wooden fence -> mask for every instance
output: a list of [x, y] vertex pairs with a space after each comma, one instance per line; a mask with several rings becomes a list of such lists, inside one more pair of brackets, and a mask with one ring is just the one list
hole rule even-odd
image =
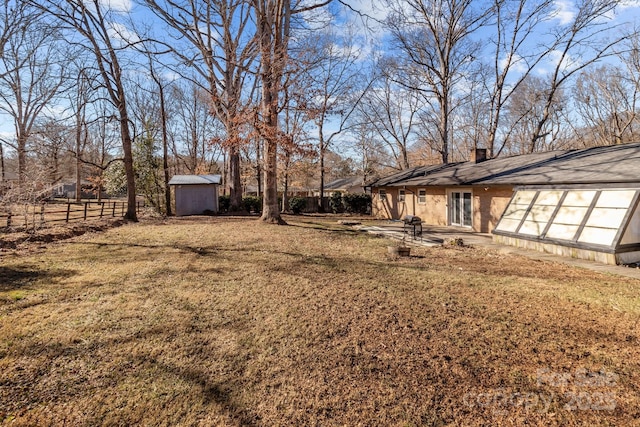
[[[58, 223], [65, 223], [112, 217], [123, 217], [127, 209], [127, 201], [88, 201], [79, 203], [69, 202], [63, 202], [45, 203], [38, 205], [32, 205], [14, 206], [10, 212], [0, 212], [0, 228], [7, 227], [36, 228]], [[138, 201], [136, 207], [137, 213], [144, 206], [143, 202]]]

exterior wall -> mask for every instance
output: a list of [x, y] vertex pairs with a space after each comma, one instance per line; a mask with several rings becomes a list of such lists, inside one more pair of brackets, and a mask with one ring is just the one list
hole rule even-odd
[[199, 215], [218, 212], [218, 194], [217, 185], [205, 184], [201, 185], [175, 185], [175, 194], [176, 216], [195, 215]]
[[513, 194], [513, 187], [477, 187], [473, 189], [472, 201], [473, 205], [473, 230], [477, 232], [486, 233], [491, 233], [498, 223], [502, 214], [506, 208]]
[[[378, 188], [373, 190], [373, 215], [380, 218], [401, 220], [405, 215], [412, 215], [419, 216], [426, 225], [443, 226], [451, 225], [448, 218], [449, 205], [448, 200], [451, 191], [472, 191], [472, 229], [477, 232], [488, 233], [492, 231], [497, 224], [513, 193], [513, 187], [468, 187], [464, 188], [448, 187], [405, 187], [405, 202], [397, 200], [401, 188], [393, 187], [385, 187], [386, 199], [381, 202]], [[426, 190], [425, 203], [418, 201], [419, 190]]]
[[594, 261], [606, 264], [615, 265], [621, 262], [616, 254], [601, 252], [593, 250], [583, 249], [530, 240], [513, 237], [497, 235], [493, 235], [493, 241], [501, 244], [553, 254], [563, 256]]

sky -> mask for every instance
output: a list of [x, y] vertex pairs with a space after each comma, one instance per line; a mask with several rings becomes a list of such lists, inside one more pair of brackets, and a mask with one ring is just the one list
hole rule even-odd
[[[384, 46], [385, 33], [375, 21], [383, 21], [386, 17], [388, 9], [383, 0], [345, 0], [352, 8], [360, 13], [359, 15], [343, 8], [340, 19], [352, 22], [358, 30], [362, 40], [366, 40], [367, 44], [361, 48], [367, 52], [371, 50], [373, 46]], [[134, 18], [149, 23], [153, 17], [140, 6], [135, 4], [132, 0], [101, 0], [103, 4], [110, 6], [114, 10], [123, 14], [132, 13]], [[636, 22], [640, 16], [640, 0], [625, 0], [620, 3], [612, 22]], [[555, 23], [564, 24], [571, 21], [575, 13], [574, 0], [559, 0], [555, 1], [557, 13], [554, 18]], [[11, 140], [13, 136], [13, 125], [10, 117], [0, 114], [0, 138]], [[113, 33], [129, 38], [134, 39], [133, 33], [122, 24], [114, 24]], [[538, 73], [543, 74], [546, 70], [551, 68], [552, 62], [540, 67]], [[549, 61], [553, 61], [552, 55]]]

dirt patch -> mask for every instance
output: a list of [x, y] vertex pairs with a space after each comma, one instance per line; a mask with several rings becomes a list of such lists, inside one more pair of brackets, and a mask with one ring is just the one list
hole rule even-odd
[[7, 250], [18, 249], [23, 249], [31, 247], [64, 240], [90, 232], [98, 232], [123, 225], [127, 222], [122, 219], [105, 219], [97, 221], [89, 221], [78, 223], [46, 227], [27, 232], [18, 230], [8, 229], [0, 232], [0, 253]]

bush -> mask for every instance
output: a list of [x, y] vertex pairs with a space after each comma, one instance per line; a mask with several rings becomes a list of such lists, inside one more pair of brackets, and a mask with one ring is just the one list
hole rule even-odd
[[262, 198], [255, 196], [245, 196], [242, 200], [243, 207], [247, 212], [251, 212], [260, 213], [262, 209]]
[[341, 192], [333, 192], [331, 196], [329, 201], [329, 205], [333, 213], [339, 213], [344, 211], [344, 208], [342, 194]]
[[291, 210], [294, 214], [299, 214], [306, 208], [307, 204], [307, 198], [303, 197], [296, 196], [289, 199], [289, 206]]
[[346, 211], [351, 213], [366, 214], [368, 213], [371, 205], [372, 200], [371, 195], [362, 193], [358, 194], [345, 193], [342, 198]]
[[222, 195], [218, 197], [219, 207], [219, 212], [228, 212], [230, 207], [230, 196], [228, 195]]

